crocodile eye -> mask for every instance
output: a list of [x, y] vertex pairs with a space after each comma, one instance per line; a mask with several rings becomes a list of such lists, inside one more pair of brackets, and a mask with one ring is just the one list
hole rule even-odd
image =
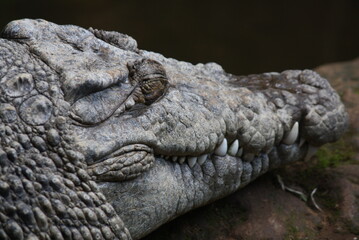
[[142, 59], [128, 64], [129, 74], [130, 79], [132, 84], [139, 87], [140, 91], [136, 91], [136, 96], [137, 102], [141, 102], [148, 105], [154, 102], [164, 95], [168, 87], [168, 79], [165, 70], [162, 65], [158, 62], [154, 60], [148, 59]]
[[165, 79], [156, 79], [158, 78], [155, 79], [145, 80], [140, 84], [143, 96], [144, 96], [145, 102], [147, 104], [153, 103], [154, 102], [162, 96], [165, 92], [167, 88], [168, 81]]

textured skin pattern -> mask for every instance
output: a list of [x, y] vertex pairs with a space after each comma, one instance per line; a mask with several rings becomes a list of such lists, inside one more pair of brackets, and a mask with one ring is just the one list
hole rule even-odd
[[0, 44], [0, 239], [137, 239], [177, 216], [235, 191], [269, 170], [286, 163], [303, 159], [310, 154], [312, 148], [338, 139], [347, 126], [347, 116], [338, 96], [325, 79], [310, 70], [269, 73], [239, 77], [225, 73], [219, 65], [213, 63], [192, 65], [139, 49], [135, 40], [124, 34], [91, 29], [87, 30], [76, 26], [61, 26], [41, 20], [24, 20], [10, 22], [3, 30]]
[[1, 115], [0, 130], [1, 143], [0, 152], [0, 239], [101, 239], [131, 239], [129, 233], [111, 205], [107, 201], [87, 172], [84, 163], [84, 156], [80, 153], [72, 150], [69, 146], [71, 139], [66, 137], [66, 132], [70, 129], [66, 121], [68, 104], [61, 99], [61, 91], [58, 81], [58, 74], [41, 61], [35, 58], [24, 45], [6, 40], [0, 38], [0, 77], [1, 81], [0, 108]]

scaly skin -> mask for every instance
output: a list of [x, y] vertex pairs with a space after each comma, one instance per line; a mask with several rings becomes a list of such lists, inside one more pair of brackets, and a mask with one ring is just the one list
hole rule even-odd
[[227, 195], [246, 185], [260, 175], [282, 164], [307, 158], [315, 147], [337, 140], [347, 127], [347, 116], [338, 96], [326, 81], [313, 71], [289, 71], [239, 77], [225, 73], [219, 65], [213, 63], [193, 65], [164, 57], [158, 54], [137, 49], [136, 41], [124, 34], [90, 29], [86, 30], [76, 26], [61, 26], [41, 20], [24, 20], [12, 21], [4, 28], [0, 42], [0, 134], [1, 138], [0, 159], [0, 239], [90, 239], [137, 239], [149, 233], [162, 224], [190, 210]]

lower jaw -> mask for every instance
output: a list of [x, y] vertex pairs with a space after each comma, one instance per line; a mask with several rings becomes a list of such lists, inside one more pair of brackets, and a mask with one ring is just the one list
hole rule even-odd
[[136, 239], [144, 236], [170, 220], [188, 211], [206, 204], [229, 194], [244, 186], [262, 174], [273, 168], [275, 168], [284, 163], [304, 159], [309, 145], [305, 144], [299, 148], [299, 144], [289, 145], [281, 145], [271, 151], [268, 155], [264, 154], [260, 155], [250, 162], [245, 162], [238, 158], [227, 155], [223, 157], [212, 155], [209, 158], [203, 165], [196, 165], [191, 168], [186, 164], [180, 164], [167, 161], [161, 158], [156, 158], [155, 164], [151, 169], [135, 179], [129, 181], [119, 182], [99, 182], [98, 186], [124, 222], [134, 239]]

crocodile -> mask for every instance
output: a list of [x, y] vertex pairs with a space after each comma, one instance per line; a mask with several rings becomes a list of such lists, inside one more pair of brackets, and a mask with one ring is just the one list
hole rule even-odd
[[160, 54], [139, 49], [135, 40], [127, 34], [68, 25], [59, 25], [43, 20], [22, 19], [9, 22], [1, 32], [0, 51], [0, 239], [139, 239], [175, 217], [227, 195], [243, 187], [265, 172], [291, 162], [309, 159], [318, 147], [326, 143], [335, 141], [344, 133], [348, 123], [348, 117], [340, 98], [327, 81], [312, 70], [293, 70], [238, 76], [227, 73], [217, 63], [193, 64], [165, 57]]

